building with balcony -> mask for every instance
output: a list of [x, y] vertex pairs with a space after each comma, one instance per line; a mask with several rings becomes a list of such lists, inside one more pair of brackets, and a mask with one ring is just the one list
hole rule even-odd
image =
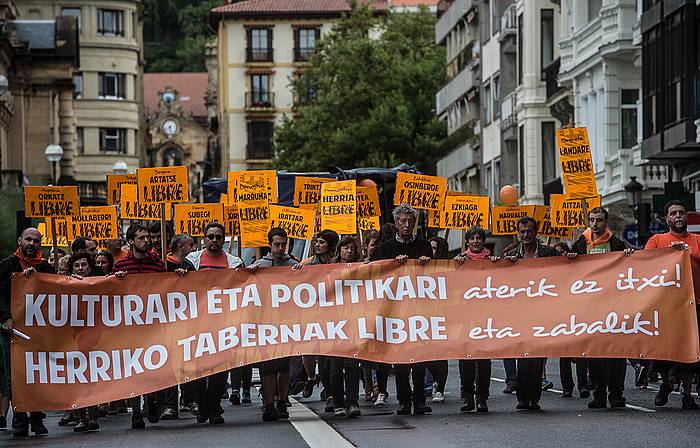
[[60, 16], [74, 16], [77, 21], [80, 39], [80, 68], [74, 78], [74, 93], [75, 113], [74, 117], [75, 137], [73, 141], [60, 141], [65, 151], [75, 156], [65, 158], [61, 165], [61, 174], [65, 180], [72, 178], [78, 185], [81, 198], [85, 204], [100, 204], [106, 201], [105, 173], [111, 172], [114, 162], [125, 161], [131, 171], [145, 163], [143, 123], [141, 119], [143, 112], [143, 4], [142, 0], [22, 0], [16, 4], [21, 18], [32, 20], [52, 20]]

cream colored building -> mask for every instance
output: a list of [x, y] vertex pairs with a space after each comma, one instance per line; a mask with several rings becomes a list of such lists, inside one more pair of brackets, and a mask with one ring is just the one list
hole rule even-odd
[[145, 162], [143, 132], [141, 119], [143, 111], [143, 0], [23, 0], [17, 3], [20, 17], [24, 19], [52, 19], [61, 15], [70, 15], [78, 18], [80, 47], [80, 68], [74, 79], [75, 138], [71, 149], [66, 147], [70, 142], [60, 143], [74, 154], [71, 168], [62, 164], [62, 172], [69, 168], [79, 187], [81, 199], [86, 203], [100, 203], [106, 199], [105, 173], [110, 173], [115, 162], [120, 161], [126, 162], [130, 170], [134, 170]]

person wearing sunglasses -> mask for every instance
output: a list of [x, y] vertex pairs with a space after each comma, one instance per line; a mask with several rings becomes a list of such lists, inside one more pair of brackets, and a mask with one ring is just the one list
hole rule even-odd
[[[225, 235], [223, 225], [216, 222], [210, 222], [204, 229], [205, 246], [203, 250], [191, 252], [185, 258], [192, 264], [196, 270], [227, 269], [244, 267], [244, 263], [239, 257], [226, 253], [223, 249]], [[224, 371], [212, 375], [207, 378], [201, 378], [192, 382], [192, 388], [195, 392], [198, 408], [197, 423], [223, 424], [224, 422], [221, 400], [226, 388], [226, 382], [229, 371]]]

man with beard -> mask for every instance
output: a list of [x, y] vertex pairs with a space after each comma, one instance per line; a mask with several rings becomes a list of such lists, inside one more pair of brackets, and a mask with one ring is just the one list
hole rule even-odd
[[[660, 248], [672, 246], [680, 250], [689, 250], [693, 256], [700, 257], [700, 235], [689, 233], [687, 229], [687, 214], [685, 206], [681, 201], [671, 200], [664, 205], [664, 214], [670, 232], [662, 234], [655, 234], [647, 242], [644, 249]], [[694, 410], [700, 408], [691, 395], [693, 375], [700, 370], [700, 362], [691, 364], [677, 363], [680, 374], [683, 391], [682, 402], [682, 410]], [[673, 389], [669, 379], [669, 372], [674, 365], [668, 361], [654, 361], [654, 366], [661, 375], [662, 381], [659, 391], [655, 399], [655, 405], [664, 407], [668, 402], [668, 398]], [[700, 308], [696, 307], [700, 319]]]
[[[54, 269], [42, 256], [41, 244], [42, 234], [35, 228], [26, 228], [18, 239], [18, 248], [13, 254], [0, 261], [0, 320], [4, 331], [2, 337], [4, 359], [2, 360], [7, 368], [7, 372], [10, 372], [10, 354], [9, 333], [13, 328], [13, 322], [11, 314], [11, 284], [13, 273], [24, 272], [28, 277], [34, 271], [44, 273], [55, 273]], [[15, 429], [14, 436], [25, 437], [29, 435], [29, 428], [36, 435], [47, 435], [48, 431], [42, 420], [47, 416], [42, 412], [32, 412], [28, 414], [24, 412], [14, 412], [12, 425]], [[9, 388], [11, 378], [0, 378], [0, 389], [5, 389], [5, 385]]]
[[[406, 204], [401, 204], [392, 211], [397, 230], [394, 238], [388, 240], [376, 249], [371, 259], [373, 261], [394, 259], [403, 265], [410, 259], [417, 259], [420, 266], [425, 265], [431, 258], [433, 253], [431, 244], [426, 240], [417, 237], [414, 233], [418, 215], [417, 211]], [[406, 415], [411, 413], [411, 404], [413, 404], [413, 414], [420, 415], [432, 413], [432, 409], [425, 405], [426, 397], [423, 389], [426, 363], [415, 363], [411, 364], [394, 364], [397, 398], [399, 402], [398, 415]], [[409, 377], [413, 382], [413, 391], [411, 387]]]

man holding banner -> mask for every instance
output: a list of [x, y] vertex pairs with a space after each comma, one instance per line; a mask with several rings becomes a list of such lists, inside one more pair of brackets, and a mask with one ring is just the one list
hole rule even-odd
[[[4, 331], [2, 335], [2, 361], [10, 374], [10, 335], [7, 333], [13, 329], [13, 322], [11, 314], [11, 290], [13, 274], [21, 272], [28, 276], [33, 272], [55, 273], [54, 269], [42, 256], [41, 244], [42, 234], [35, 228], [26, 228], [18, 240], [18, 248], [13, 254], [0, 261], [0, 320]], [[14, 412], [12, 426], [16, 429], [13, 435], [19, 437], [27, 437], [30, 429], [36, 435], [47, 435], [48, 431], [42, 420], [47, 416], [42, 412], [32, 412], [28, 415], [24, 412]], [[0, 391], [7, 392], [11, 399], [10, 377], [0, 377]], [[0, 368], [0, 374], [4, 371]]]
[[[372, 261], [394, 259], [403, 265], [410, 259], [417, 259], [420, 265], [424, 265], [432, 258], [432, 246], [428, 241], [417, 237], [414, 233], [419, 212], [405, 204], [401, 204], [394, 209], [393, 214], [394, 220], [398, 229], [394, 238], [386, 241], [378, 247], [372, 257]], [[425, 372], [425, 363], [415, 363], [411, 364], [395, 364], [395, 377], [399, 407], [397, 411], [397, 415], [406, 415], [411, 413], [411, 404], [413, 404], [413, 413], [419, 415], [432, 413], [432, 409], [425, 405], [426, 398], [423, 387]], [[413, 391], [409, 381], [409, 375], [413, 380]]]

